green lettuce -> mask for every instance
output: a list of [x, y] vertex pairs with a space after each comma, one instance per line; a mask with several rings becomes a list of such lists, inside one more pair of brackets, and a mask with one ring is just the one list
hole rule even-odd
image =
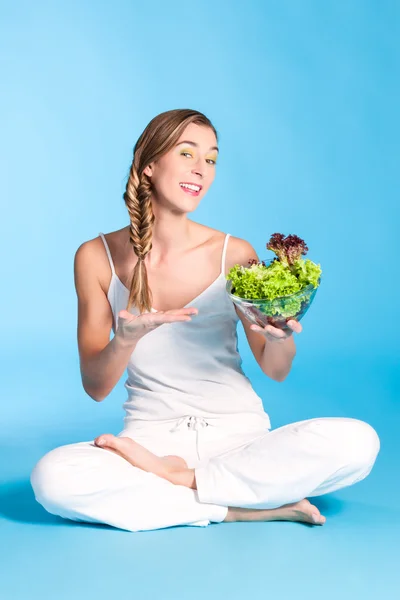
[[[273, 259], [270, 265], [266, 266], [264, 261], [258, 262], [250, 260], [251, 266], [247, 267], [237, 264], [231, 268], [225, 279], [232, 280], [232, 289], [231, 293], [245, 299], [265, 299], [270, 301], [298, 293], [312, 283], [313, 289], [319, 286], [319, 281], [322, 271], [321, 267], [309, 259], [302, 259], [301, 255], [306, 253], [308, 249], [303, 240], [294, 235], [290, 235], [285, 238], [282, 234], [273, 234], [267, 247], [275, 252], [278, 257]], [[296, 312], [304, 298], [285, 298], [285, 303], [279, 308], [279, 313], [283, 314], [282, 309], [290, 315]]]

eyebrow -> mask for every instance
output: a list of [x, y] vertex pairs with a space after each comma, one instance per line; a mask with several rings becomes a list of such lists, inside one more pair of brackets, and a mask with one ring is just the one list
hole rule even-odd
[[[198, 147], [198, 144], [192, 141], [191, 141], [185, 140], [187, 141], [181, 141], [176, 144], [176, 146], [177, 146], [184, 143], [187, 144], [197, 147]], [[210, 147], [210, 150], [215, 150], [219, 152], [219, 150], [217, 146], [212, 146], [214, 147]]]

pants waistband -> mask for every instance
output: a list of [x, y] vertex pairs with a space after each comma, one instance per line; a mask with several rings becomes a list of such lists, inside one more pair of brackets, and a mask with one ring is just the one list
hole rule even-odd
[[226, 415], [222, 414], [217, 416], [197, 415], [185, 415], [175, 418], [155, 420], [149, 420], [141, 419], [139, 414], [137, 419], [133, 414], [129, 419], [124, 418], [124, 429], [139, 430], [155, 428], [172, 432], [193, 429], [197, 431], [206, 427], [218, 430], [246, 431], [247, 429], [266, 430], [271, 429], [270, 419], [267, 413], [237, 413]]

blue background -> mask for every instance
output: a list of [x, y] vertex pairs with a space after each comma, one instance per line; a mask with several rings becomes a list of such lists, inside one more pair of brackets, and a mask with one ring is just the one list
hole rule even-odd
[[[399, 396], [399, 256], [398, 242], [399, 96], [400, 4], [395, 1], [238, 1], [213, 3], [100, 1], [28, 2], [1, 3], [0, 36], [2, 94], [0, 100], [2, 311], [0, 505], [2, 598], [103, 598], [120, 592], [139, 599], [247, 597], [313, 598], [394, 598], [400, 585], [396, 557], [400, 532], [398, 460]], [[265, 246], [274, 231], [299, 234], [310, 248], [307, 257], [322, 265], [323, 281], [310, 310], [302, 321], [303, 332], [295, 337], [297, 353], [290, 375], [282, 384], [268, 379], [260, 370], [249, 349], [240, 322], [238, 328], [243, 367], [263, 401], [274, 427], [317, 416], [347, 416], [367, 420], [380, 434], [381, 450], [371, 475], [357, 485], [313, 500], [328, 520], [322, 528], [287, 522], [226, 524], [201, 528], [181, 527], [134, 534], [104, 526], [76, 524], [49, 515], [35, 502], [28, 478], [35, 463], [51, 448], [122, 430], [125, 375], [104, 403], [96, 403], [82, 390], [76, 337], [77, 303], [73, 277], [73, 256], [82, 242], [130, 223], [122, 197], [136, 140], [154, 115], [175, 108], [194, 108], [207, 114], [219, 133], [220, 155], [215, 183], [190, 219], [251, 241], [261, 259], [271, 257]]]

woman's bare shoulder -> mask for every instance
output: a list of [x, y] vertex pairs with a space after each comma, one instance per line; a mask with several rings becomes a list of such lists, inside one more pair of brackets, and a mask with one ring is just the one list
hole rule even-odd
[[[95, 237], [87, 240], [82, 243], [76, 251], [76, 255], [84, 253], [87, 258], [86, 263], [88, 268], [97, 275], [100, 285], [106, 295], [110, 282], [110, 266], [104, 243], [100, 235]], [[103, 232], [114, 263], [118, 256], [122, 243], [123, 233], [130, 228], [129, 227], [107, 233]]]
[[[237, 263], [247, 265], [249, 259], [258, 259], [255, 249], [248, 240], [229, 233], [229, 238], [227, 244], [226, 259], [226, 263], [229, 268]], [[201, 225], [199, 231], [200, 240], [202, 237], [211, 246], [215, 246], [216, 248], [220, 248], [223, 241], [227, 234], [226, 232], [206, 226]]]
[[248, 261], [252, 259], [259, 261], [256, 251], [250, 242], [243, 238], [230, 235], [227, 247], [226, 258], [226, 271], [228, 272], [231, 268], [237, 264], [238, 264], [248, 267]]

